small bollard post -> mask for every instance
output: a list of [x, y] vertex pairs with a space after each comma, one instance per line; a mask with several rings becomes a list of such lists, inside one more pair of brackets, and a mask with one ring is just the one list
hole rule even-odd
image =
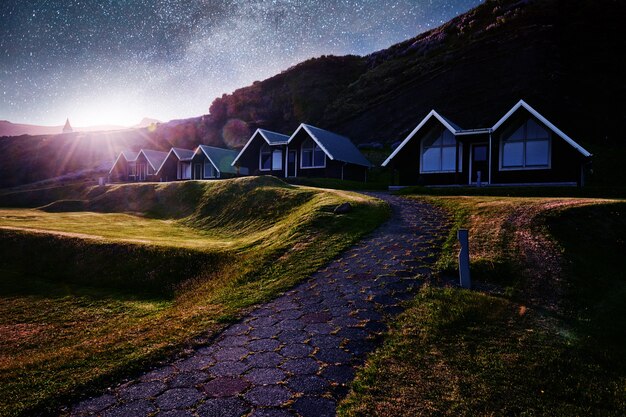
[[479, 187], [479, 189], [482, 185], [482, 173], [481, 171], [477, 171], [477, 187]]
[[459, 252], [458, 259], [460, 282], [462, 288], [471, 289], [471, 283], [469, 263], [469, 234], [467, 229], [459, 229], [457, 233], [457, 237], [461, 248]]

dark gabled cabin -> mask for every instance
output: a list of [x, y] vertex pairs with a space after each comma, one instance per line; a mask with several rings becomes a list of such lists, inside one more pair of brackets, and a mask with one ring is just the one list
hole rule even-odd
[[120, 182], [135, 181], [136, 173], [136, 166], [135, 162], [139, 152], [127, 151], [122, 151], [115, 160], [112, 167], [109, 172], [109, 180], [113, 182]]
[[348, 138], [307, 124], [301, 124], [291, 136], [285, 150], [286, 155], [285, 176], [331, 178], [358, 181], [367, 181], [367, 174], [371, 164]]
[[220, 148], [204, 145], [199, 145], [195, 152], [191, 162], [191, 178], [197, 180], [228, 178], [236, 177], [238, 173], [237, 169], [231, 165], [238, 154], [236, 151]]
[[148, 181], [153, 182], [158, 181], [162, 181], [161, 177], [156, 174], [168, 154], [165, 152], [152, 150], [142, 149], [139, 153], [135, 162], [136, 164], [136, 177], [135, 181]]
[[163, 181], [167, 181], [188, 180], [192, 178], [192, 160], [195, 154], [193, 150], [178, 148], [172, 148], [167, 155], [160, 168], [158, 169], [157, 174]]
[[584, 185], [584, 166], [590, 162], [591, 154], [521, 99], [516, 105], [490, 128], [464, 130], [435, 111], [431, 111], [382, 164], [393, 169], [396, 175], [396, 185], [568, 185]]
[[253, 175], [270, 175], [285, 178], [284, 157], [286, 146], [289, 140], [289, 136], [263, 129], [257, 129], [233, 161], [233, 165], [243, 175], [242, 169]]
[[161, 181], [161, 177], [156, 174], [168, 153], [152, 150], [142, 149], [137, 153], [129, 151], [124, 151], [120, 153], [109, 173], [110, 180], [116, 182]]

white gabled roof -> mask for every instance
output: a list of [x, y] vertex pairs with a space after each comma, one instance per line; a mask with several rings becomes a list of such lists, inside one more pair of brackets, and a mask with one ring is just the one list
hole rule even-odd
[[576, 149], [587, 158], [592, 154], [589, 152], [563, 132], [543, 116], [524, 101], [522, 99], [498, 121], [492, 128], [464, 130], [449, 120], [442, 116], [433, 109], [381, 165], [386, 166], [395, 156], [420, 130], [432, 117], [436, 118], [451, 132], [456, 136], [477, 134], [490, 133], [496, 130], [518, 110], [522, 107], [538, 119], [546, 126]]
[[190, 161], [193, 157], [195, 153], [191, 150], [180, 148], [176, 148], [172, 147], [163, 160], [159, 167], [156, 171], [157, 174], [159, 174], [165, 163], [169, 158], [172, 153], [177, 157], [179, 161]]
[[199, 145], [195, 152], [195, 156], [201, 152], [205, 155], [212, 165], [221, 173], [226, 173], [235, 174], [237, 173], [236, 169], [233, 169], [233, 165], [231, 161], [237, 156], [237, 152], [232, 150], [205, 145]]
[[163, 162], [169, 153], [147, 149], [141, 149], [139, 154], [143, 154], [147, 161], [153, 169], [155, 173], [158, 172]]
[[127, 151], [121, 151], [117, 158], [116, 158], [112, 167], [109, 172], [110, 175], [112, 173], [120, 158], [125, 157], [123, 158], [127, 161], [125, 162], [131, 162], [136, 160], [139, 154], [138, 152], [129, 151], [125, 150]]
[[315, 141], [331, 160], [335, 160], [352, 164], [364, 166], [370, 168], [371, 164], [352, 142], [349, 138], [337, 134], [314, 126], [302, 123], [291, 136], [289, 139], [289, 144], [294, 139], [301, 130], [305, 130], [309, 136]]
[[431, 111], [417, 126], [402, 142], [383, 163], [382, 166], [386, 166], [395, 156], [422, 128], [433, 116], [451, 132], [451, 133], [456, 134], [464, 130], [458, 126], [438, 113], [434, 110]]
[[232, 166], [234, 166], [241, 155], [243, 154], [258, 133], [265, 140], [268, 145], [273, 146], [287, 144], [290, 136], [285, 135], [275, 132], [263, 129], [258, 128], [253, 134], [245, 145], [238, 154], [232, 163]]
[[521, 99], [516, 105], [511, 108], [492, 128], [493, 131], [497, 130], [507, 120], [522, 107], [538, 119], [546, 126], [576, 149], [583, 155], [586, 157], [590, 157], [591, 153], [589, 152], [567, 135], [559, 129], [547, 119]]

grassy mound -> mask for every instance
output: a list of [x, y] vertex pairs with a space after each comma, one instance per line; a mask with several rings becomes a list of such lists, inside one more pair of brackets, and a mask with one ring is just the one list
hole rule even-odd
[[[302, 280], [383, 221], [389, 212], [387, 206], [379, 200], [347, 192], [293, 187], [274, 178], [262, 177], [209, 182], [159, 183], [116, 185], [55, 192], [62, 200], [85, 200], [84, 205], [66, 207], [80, 211], [66, 212], [55, 211], [68, 203], [53, 203], [46, 211], [34, 209], [0, 209], [0, 349], [4, 353], [0, 361], [0, 414], [9, 416], [54, 411], [59, 406], [145, 368], [149, 364], [177, 352], [187, 344], [207, 337], [246, 312], [252, 305], [270, 299]], [[333, 215], [331, 208], [348, 200], [355, 209], [347, 215]], [[15, 205], [21, 204], [13, 194]]]
[[[626, 365], [623, 354], [626, 349], [626, 317], [623, 300], [626, 295], [625, 262], [626, 202], [606, 200], [535, 198], [451, 197], [428, 197], [429, 201], [443, 206], [454, 215], [456, 226], [469, 228], [472, 275], [477, 291], [425, 287], [391, 328], [383, 347], [373, 354], [357, 377], [351, 392], [340, 408], [339, 416], [405, 416], [428, 415], [457, 416], [493, 415], [623, 415], [625, 409]], [[457, 251], [453, 229], [439, 262], [442, 271], [454, 269]]]

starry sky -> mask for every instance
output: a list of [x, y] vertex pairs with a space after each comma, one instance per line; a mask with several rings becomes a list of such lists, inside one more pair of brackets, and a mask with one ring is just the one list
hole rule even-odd
[[164, 121], [206, 114], [214, 98], [275, 74], [308, 58], [322, 55], [369, 54], [437, 26], [479, 4], [482, 0], [247, 0], [0, 0], [0, 118], [19, 123], [59, 125], [68, 117], [74, 126], [110, 124], [131, 126], [146, 116]]

